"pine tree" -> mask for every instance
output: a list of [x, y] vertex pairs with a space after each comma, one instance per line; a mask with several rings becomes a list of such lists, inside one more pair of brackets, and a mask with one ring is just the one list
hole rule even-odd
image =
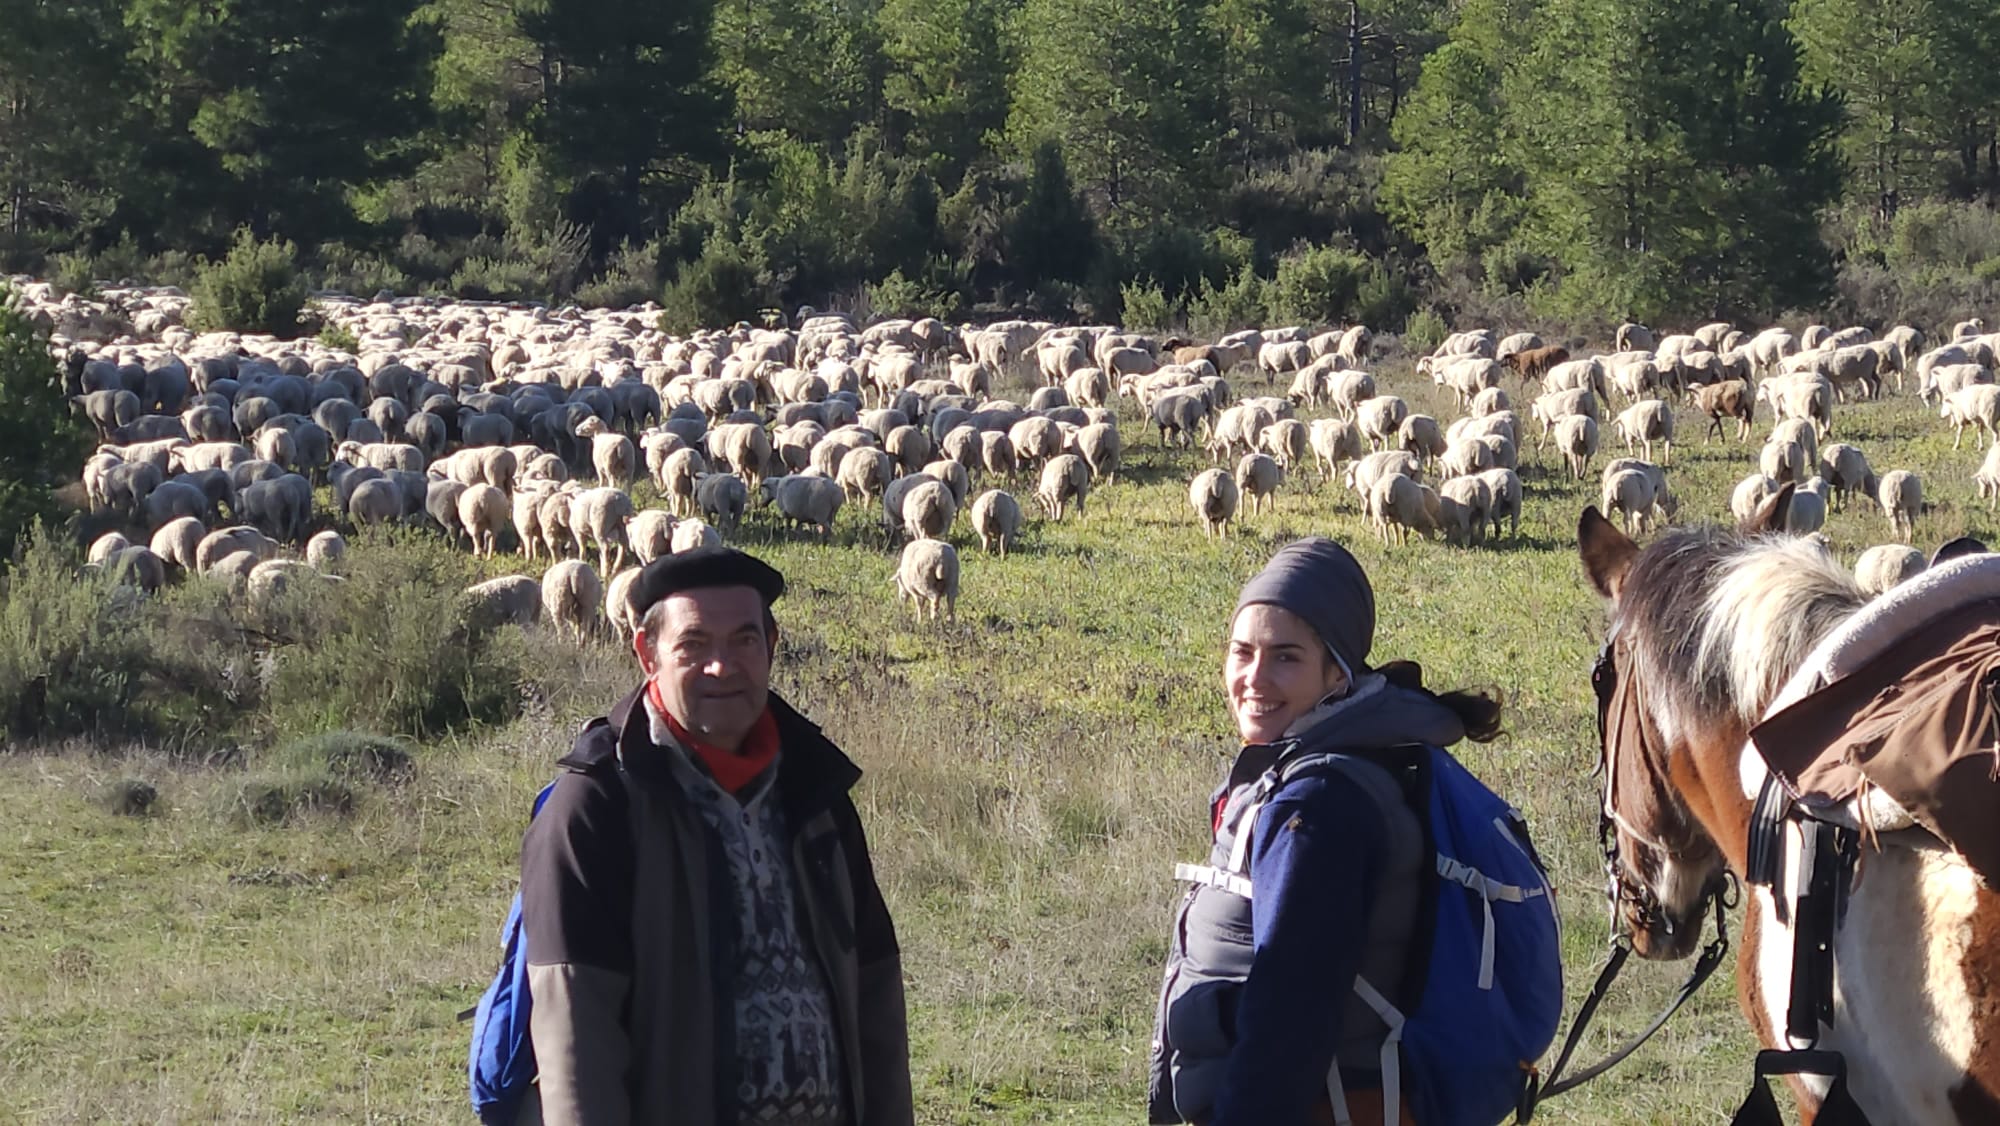
[[927, 159], [938, 177], [952, 183], [984, 153], [1006, 123], [1008, 104], [1007, 79], [1013, 64], [1011, 44], [1003, 33], [1001, 0], [885, 0], [878, 17], [888, 69], [882, 94], [905, 152]]

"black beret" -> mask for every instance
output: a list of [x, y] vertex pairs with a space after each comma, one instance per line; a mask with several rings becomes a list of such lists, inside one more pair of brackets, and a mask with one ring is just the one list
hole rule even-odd
[[645, 566], [635, 581], [632, 602], [639, 613], [643, 614], [658, 602], [673, 594], [701, 588], [744, 586], [757, 591], [767, 609], [784, 593], [785, 581], [780, 572], [756, 557], [729, 547], [701, 547], [689, 551], [666, 555]]

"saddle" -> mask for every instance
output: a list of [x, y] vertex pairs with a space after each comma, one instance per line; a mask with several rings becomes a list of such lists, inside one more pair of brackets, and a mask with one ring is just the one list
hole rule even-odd
[[1991, 887], [2000, 887], [2000, 821], [1990, 814], [2000, 790], [2000, 555], [1982, 554], [1951, 560], [1904, 584], [1857, 612], [1820, 643], [1750, 736], [1751, 743], [1801, 815], [1870, 836], [1899, 833], [1898, 844], [1951, 848]]

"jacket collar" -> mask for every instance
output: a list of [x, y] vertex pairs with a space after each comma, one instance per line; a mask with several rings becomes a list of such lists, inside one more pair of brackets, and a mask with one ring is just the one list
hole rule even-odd
[[[768, 702], [778, 726], [782, 769], [778, 772], [777, 785], [788, 814], [797, 820], [822, 810], [852, 789], [861, 776], [861, 769], [824, 735], [819, 727], [788, 704], [774, 690]], [[643, 780], [664, 779], [666, 767], [653, 743], [642, 703], [643, 682], [618, 701], [603, 718], [586, 725], [570, 752], [558, 762], [566, 768], [585, 771], [615, 764]]]

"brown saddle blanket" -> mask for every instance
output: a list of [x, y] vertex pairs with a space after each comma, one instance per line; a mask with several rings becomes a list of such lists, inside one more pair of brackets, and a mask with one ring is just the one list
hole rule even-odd
[[2000, 599], [1970, 605], [1903, 638], [1860, 667], [1771, 716], [1753, 729], [1750, 738], [1778, 779], [1807, 804], [1843, 804], [1871, 787], [1883, 792], [1966, 861], [1989, 887], [2000, 888], [2000, 661]]

